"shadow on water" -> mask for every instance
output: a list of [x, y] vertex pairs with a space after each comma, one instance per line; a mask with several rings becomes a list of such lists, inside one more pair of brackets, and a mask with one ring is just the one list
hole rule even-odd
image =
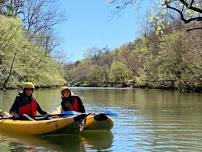
[[111, 147], [113, 139], [113, 136], [111, 132], [103, 131], [99, 132], [94, 131], [90, 132], [86, 132], [79, 134], [48, 135], [34, 136], [29, 136], [16, 134], [4, 133], [0, 133], [0, 147], [1, 151], [8, 152], [14, 152], [23, 151], [21, 152], [30, 151], [60, 151], [81, 152], [85, 152], [87, 147], [87, 149], [105, 150]]
[[112, 145], [113, 141], [113, 135], [111, 131], [85, 131], [81, 133], [82, 140], [83, 142], [86, 146], [86, 147], [98, 150], [105, 150], [109, 149]]

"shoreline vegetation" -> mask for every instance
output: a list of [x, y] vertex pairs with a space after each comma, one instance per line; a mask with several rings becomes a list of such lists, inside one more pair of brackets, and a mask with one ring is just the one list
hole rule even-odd
[[[94, 85], [94, 86], [87, 85], [81, 84], [75, 85], [77, 86], [69, 86], [68, 84], [60, 85], [51, 85], [39, 86], [35, 86], [35, 89], [54, 89], [59, 88], [63, 86], [75, 87], [90, 88], [113, 88], [117, 89], [122, 88], [129, 88], [133, 89], [137, 88], [142, 89], [154, 89], [169, 90], [173, 91], [177, 90], [181, 92], [194, 93], [202, 93], [202, 88], [201, 86], [195, 87], [196, 86], [192, 87], [188, 86], [180, 89], [174, 86], [170, 85], [170, 83], [161, 82], [164, 84], [162, 85], [157, 85], [156, 83], [152, 84], [140, 85], [131, 84], [131, 82], [126, 83], [128, 84], [107, 84], [99, 86]], [[22, 87], [20, 86], [15, 86], [17, 87], [13, 87], [1, 88], [0, 90], [6, 91], [9, 90], [19, 89]]]
[[[122, 45], [115, 49], [111, 50], [107, 47], [101, 48], [94, 47], [87, 49], [84, 58], [74, 63], [65, 64], [64, 67], [65, 75], [65, 79], [69, 82], [70, 86], [74, 86], [117, 87], [152, 88], [178, 90], [182, 92], [202, 92], [202, 27], [201, 17], [200, 17], [202, 9], [201, 10], [202, 3], [198, 1], [194, 1], [190, 2], [190, 5], [181, 1], [162, 1], [163, 5], [158, 8], [157, 5], [155, 10], [151, 10], [142, 21], [138, 22], [140, 36], [133, 41]], [[109, 3], [117, 4], [116, 9], [121, 10], [125, 9], [128, 5], [140, 5], [133, 1], [124, 0], [122, 5], [116, 0]], [[195, 5], [199, 7], [197, 11], [190, 13], [190, 6]], [[168, 9], [177, 10], [178, 15]], [[182, 12], [181, 10], [180, 6], [183, 6]]]
[[64, 73], [63, 66], [60, 61], [58, 57], [54, 57], [53, 54], [56, 56], [58, 55], [56, 51], [58, 44], [54, 29], [55, 25], [59, 24], [63, 18], [56, 1], [38, 0], [32, 0], [16, 1], [6, 0], [0, 2], [0, 69], [0, 89], [15, 88], [20, 85], [27, 81], [31, 81], [37, 86], [42, 86], [46, 87], [51, 86], [58, 86], [66, 83], [66, 80], [64, 78]]
[[[172, 19], [170, 12], [159, 10], [149, 14], [140, 25], [140, 34], [138, 38], [115, 49], [111, 49], [107, 47], [101, 48], [93, 47], [86, 50], [84, 58], [73, 63], [64, 63], [58, 58], [53, 56], [52, 52], [56, 50], [57, 43], [54, 32], [54, 26], [59, 23], [61, 15], [57, 14], [56, 10], [52, 9], [55, 5], [53, 1], [39, 0], [27, 1], [20, 1], [21, 5], [15, 6], [17, 4], [10, 1], [0, 1], [0, 89], [12, 89], [16, 88], [26, 81], [30, 81], [34, 83], [37, 88], [49, 88], [58, 87], [64, 85], [79, 87], [114, 87], [149, 88], [178, 90], [184, 92], [202, 92], [202, 30], [191, 30], [187, 31], [187, 25], [178, 18]], [[200, 27], [202, 22], [193, 21], [188, 28]]]
[[151, 31], [145, 35], [132, 42], [125, 44], [120, 47], [110, 51], [108, 48], [91, 48], [87, 50], [87, 54], [85, 58], [77, 62], [64, 65], [65, 77], [70, 86], [93, 87], [123, 87], [148, 88], [178, 90], [182, 92], [202, 92], [202, 36], [202, 30], [198, 31], [186, 32], [186, 27], [181, 23], [172, 21], [170, 24], [164, 27], [163, 34], [156, 33], [156, 28], [151, 29], [154, 25], [152, 24], [149, 28]]

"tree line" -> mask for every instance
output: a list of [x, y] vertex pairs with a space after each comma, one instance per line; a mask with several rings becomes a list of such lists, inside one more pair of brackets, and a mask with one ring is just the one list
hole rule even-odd
[[[140, 23], [141, 31], [141, 35], [135, 41], [124, 44], [118, 48], [111, 50], [107, 47], [103, 48], [98, 48], [94, 47], [87, 50], [84, 59], [70, 64], [65, 64], [65, 78], [69, 83], [69, 85], [76, 86], [84, 86], [121, 87], [128, 86], [132, 87], [155, 88], [177, 89], [181, 91], [202, 91], [202, 32], [201, 11], [202, 5], [201, 1], [193, 0], [189, 2], [181, 0], [175, 1], [169, 0], [171, 1], [164, 1], [160, 8], [155, 11], [148, 13], [143, 23]], [[119, 10], [125, 9], [129, 5], [136, 5], [136, 0], [117, 1], [115, 0], [110, 2]]]
[[59, 85], [66, 83], [64, 76], [64, 72], [62, 66], [57, 59], [53, 58], [52, 53], [57, 45], [57, 41], [54, 35], [54, 26], [60, 22], [62, 16], [56, 7], [56, 1], [52, 0], [2, 0], [0, 3], [0, 88], [14, 88], [20, 84], [25, 81], [30, 81], [34, 82], [37, 86], [44, 87]]

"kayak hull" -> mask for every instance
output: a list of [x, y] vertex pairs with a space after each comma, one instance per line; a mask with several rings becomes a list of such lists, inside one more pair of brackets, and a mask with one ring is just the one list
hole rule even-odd
[[66, 118], [54, 118], [50, 120], [29, 121], [27, 120], [12, 120], [8, 119], [4, 120], [0, 120], [0, 131], [12, 132], [16, 133], [25, 134], [35, 135], [46, 134], [59, 133], [76, 132], [80, 130], [80, 124], [76, 122], [75, 123], [74, 117], [70, 117]]
[[114, 124], [112, 119], [108, 116], [104, 114], [100, 114], [96, 115], [90, 115], [86, 117], [85, 122], [83, 129], [84, 130], [111, 130], [113, 128]]

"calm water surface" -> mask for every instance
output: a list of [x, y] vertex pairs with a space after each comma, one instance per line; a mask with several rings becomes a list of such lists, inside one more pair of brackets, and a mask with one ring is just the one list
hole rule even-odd
[[[172, 152], [177, 151], [183, 152], [202, 151], [202, 94], [198, 94], [180, 93], [176, 91], [154, 90], [132, 89], [113, 89], [79, 88], [72, 88], [73, 92], [81, 97], [88, 112], [102, 112], [106, 110], [112, 111], [118, 114], [118, 117], [113, 117], [115, 125], [111, 132], [101, 131], [103, 132], [85, 132], [79, 135], [74, 134], [41, 136], [28, 136], [4, 133], [0, 133], [0, 151], [4, 152], [17, 151], [33, 151], [35, 152], [46, 151], [50, 152], [55, 151], [73, 151], [77, 152], [94, 151], [125, 151], [129, 152], [142, 151], [150, 151], [157, 152], [168, 151]], [[36, 90], [35, 95], [41, 106], [48, 111], [53, 111], [60, 103], [60, 97], [59, 90]], [[18, 91], [15, 90], [4, 92], [0, 90], [0, 109], [8, 111]]]

